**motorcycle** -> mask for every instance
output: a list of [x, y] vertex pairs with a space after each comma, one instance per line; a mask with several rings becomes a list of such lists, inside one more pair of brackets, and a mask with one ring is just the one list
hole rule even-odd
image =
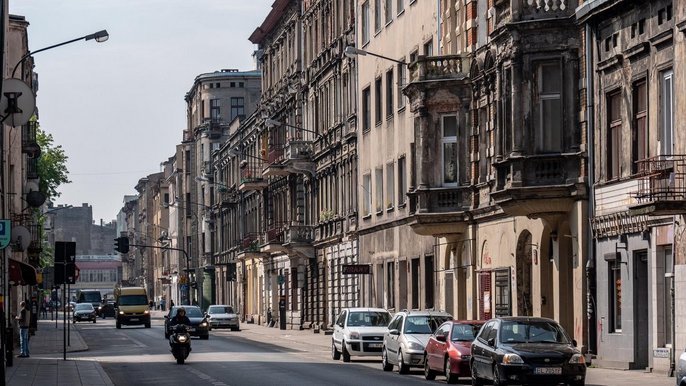
[[191, 339], [190, 335], [187, 330], [187, 325], [179, 324], [173, 327], [173, 332], [169, 338], [169, 342], [173, 356], [176, 358], [177, 364], [184, 364], [185, 360], [188, 356], [191, 350]]

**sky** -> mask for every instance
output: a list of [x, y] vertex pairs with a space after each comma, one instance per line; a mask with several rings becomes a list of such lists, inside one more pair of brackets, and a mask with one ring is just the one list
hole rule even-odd
[[244, 71], [255, 69], [252, 53], [257, 48], [247, 39], [267, 16], [275, 0], [10, 0], [10, 14], [25, 16], [30, 24], [28, 30], [29, 49], [33, 51], [106, 29], [110, 36], [106, 42], [82, 41], [38, 53], [34, 57], [39, 84], [37, 99], [40, 127], [54, 137], [55, 145], [61, 145], [69, 158], [67, 162], [71, 183], [62, 186], [55, 203], [78, 206], [88, 202], [93, 208], [93, 218], [96, 222], [113, 220], [123, 205], [123, 195], [136, 194], [135, 186], [139, 179], [161, 170], [160, 164], [174, 155], [176, 145], [181, 142], [186, 120], [184, 95], [189, 91], [197, 75], [229, 68]]

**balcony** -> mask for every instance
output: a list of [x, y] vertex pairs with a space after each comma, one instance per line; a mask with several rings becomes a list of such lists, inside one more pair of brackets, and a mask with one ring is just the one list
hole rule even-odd
[[581, 155], [575, 154], [561, 154], [509, 157], [505, 160], [495, 164], [497, 174], [495, 191], [491, 194], [491, 198], [510, 216], [528, 216], [535, 219], [537, 214], [554, 213], [567, 213], [575, 201], [583, 199], [587, 196], [586, 187], [580, 177]]
[[[574, 14], [578, 4], [578, 0], [520, 0], [522, 9], [520, 20], [531, 20], [557, 18], [565, 18]], [[499, 3], [503, 3], [501, 0]]]
[[234, 185], [226, 189], [222, 187], [218, 188], [220, 203], [222, 207], [230, 207], [238, 204], [240, 199], [240, 195], [238, 191]]
[[298, 140], [290, 140], [284, 145], [271, 145], [268, 154], [268, 164], [263, 172], [263, 176], [281, 176], [306, 172], [314, 174], [315, 166], [311, 159], [312, 153], [312, 144], [310, 141]]
[[630, 207], [630, 214], [635, 215], [645, 215], [656, 216], [686, 214], [686, 155], [661, 155], [638, 161], [638, 188], [634, 196], [638, 203]]
[[288, 249], [289, 253], [293, 253], [308, 258], [314, 258], [314, 247], [312, 246], [313, 238], [313, 231], [311, 226], [307, 225], [285, 225], [284, 232], [284, 246]]
[[453, 233], [463, 233], [466, 229], [467, 225], [468, 211], [470, 207], [470, 199], [471, 187], [467, 186], [463, 187], [418, 188], [413, 191], [408, 193], [410, 209], [413, 214], [413, 220], [409, 223], [415, 233], [428, 236]]
[[436, 56], [430, 57], [420, 56], [410, 67], [410, 82], [415, 82], [437, 80], [447, 80], [451, 79], [461, 81], [465, 80], [469, 71], [471, 62], [469, 56], [457, 55], [447, 55], [443, 56]]
[[260, 234], [256, 232], [252, 232], [246, 234], [241, 240], [240, 246], [237, 252], [237, 258], [242, 259], [258, 257], [262, 257], [263, 254], [261, 253], [259, 245], [260, 243]]
[[286, 251], [286, 248], [283, 246], [284, 242], [284, 228], [286, 223], [282, 222], [274, 222], [268, 225], [267, 224], [267, 229], [263, 239], [263, 243], [260, 247], [260, 252], [271, 253], [282, 253]]
[[241, 168], [241, 177], [240, 184], [238, 188], [240, 192], [251, 191], [260, 191], [264, 189], [268, 186], [268, 182], [262, 177], [262, 174], [258, 167], [251, 165]]

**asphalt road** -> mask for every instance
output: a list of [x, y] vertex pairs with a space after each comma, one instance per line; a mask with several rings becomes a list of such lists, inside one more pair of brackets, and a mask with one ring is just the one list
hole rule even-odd
[[[88, 351], [75, 355], [91, 360], [98, 360], [116, 386], [143, 385], [191, 385], [195, 386], [206, 385], [218, 386], [235, 385], [371, 385], [446, 384], [440, 375], [435, 381], [426, 381], [421, 370], [417, 369], [408, 375], [401, 375], [396, 372], [382, 372], [379, 360], [362, 360], [355, 357], [350, 364], [332, 360], [329, 349], [295, 342], [289, 348], [253, 339], [264, 338], [244, 331], [211, 330], [209, 340], [192, 339], [192, 351], [185, 365], [177, 365], [169, 350], [168, 342], [164, 338], [162, 321], [153, 319], [153, 328], [147, 329], [140, 327], [125, 327], [119, 330], [115, 329], [113, 319], [109, 318], [93, 324], [87, 323], [76, 325], [89, 347]], [[674, 379], [635, 371], [628, 372], [600, 369], [589, 369], [586, 386], [665, 386], [674, 384]], [[470, 381], [464, 378], [458, 384], [471, 385]]]

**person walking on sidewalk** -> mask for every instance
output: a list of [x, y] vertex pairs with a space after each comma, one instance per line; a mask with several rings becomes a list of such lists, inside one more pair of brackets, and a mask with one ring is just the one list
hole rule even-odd
[[18, 322], [20, 330], [20, 354], [18, 357], [24, 358], [29, 357], [29, 335], [30, 315], [30, 311], [27, 309], [25, 300], [20, 303], [21, 309], [19, 315], [15, 316], [15, 318]]

